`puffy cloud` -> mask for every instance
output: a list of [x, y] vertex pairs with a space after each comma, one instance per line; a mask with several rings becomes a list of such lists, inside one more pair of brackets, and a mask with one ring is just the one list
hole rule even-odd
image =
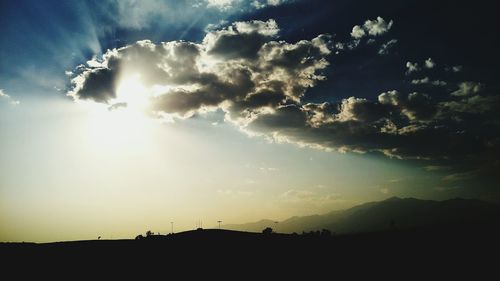
[[20, 101], [14, 99], [9, 95], [5, 93], [3, 89], [0, 89], [0, 101], [3, 100], [7, 101], [9, 104], [14, 105], [19, 105], [20, 103]]
[[454, 72], [458, 72], [462, 71], [463, 67], [464, 66], [458, 65], [454, 66], [452, 68], [453, 73]]
[[406, 64], [407, 72], [405, 73], [409, 74], [420, 71], [421, 69], [419, 65], [417, 64], [419, 63], [413, 63], [408, 61]]
[[257, 56], [260, 49], [264, 43], [276, 36], [279, 30], [275, 20], [269, 20], [265, 22], [260, 21], [242, 22], [237, 22], [225, 29], [208, 33], [204, 38], [203, 43], [209, 54], [229, 59], [255, 59]]
[[363, 38], [366, 34], [365, 30], [361, 26], [357, 25], [352, 28], [351, 36], [356, 39], [358, 39]]
[[385, 92], [380, 94], [378, 97], [378, 99], [379, 103], [384, 104], [392, 105], [394, 106], [398, 106], [400, 102], [399, 101], [399, 94], [396, 90], [392, 90], [392, 91]]
[[392, 19], [388, 24], [383, 18], [379, 17], [378, 16], [376, 20], [366, 20], [363, 26], [368, 33], [370, 35], [374, 36], [381, 35], [387, 32], [391, 28], [393, 24], [393, 23]]
[[473, 82], [467, 81], [469, 82], [463, 82], [458, 85], [458, 90], [455, 91], [450, 94], [453, 96], [468, 96], [479, 93], [482, 90], [483, 86], [481, 83]]
[[[93, 101], [112, 104], [122, 101], [118, 95], [120, 83], [135, 74], [140, 75], [140, 81], [147, 90], [145, 94], [151, 99], [153, 112], [175, 114], [182, 117], [189, 116], [202, 109], [220, 107], [226, 109], [229, 117], [235, 120], [244, 119], [254, 115], [256, 111], [277, 107], [282, 104], [298, 102], [307, 89], [325, 77], [318, 72], [328, 65], [326, 58], [331, 52], [331, 38], [327, 35], [321, 35], [311, 40], [304, 40], [294, 43], [273, 40], [280, 30], [274, 20], [262, 21], [237, 22], [223, 29], [209, 32], [200, 44], [183, 41], [175, 41], [156, 44], [149, 41], [140, 41], [134, 44], [106, 52], [101, 59], [93, 59], [79, 69], [72, 81], [73, 86], [68, 94], [76, 99]], [[163, 92], [154, 91], [163, 88]]]
[[[151, 112], [160, 116], [168, 115], [175, 120], [189, 117], [197, 113], [212, 110], [223, 110], [226, 121], [231, 122], [248, 134], [264, 136], [278, 142], [288, 142], [310, 147], [344, 152], [381, 153], [390, 157], [449, 161], [488, 151], [498, 136], [498, 129], [492, 129], [490, 134], [477, 134], [477, 128], [487, 123], [498, 128], [498, 123], [493, 122], [498, 106], [498, 96], [492, 95], [477, 96], [476, 85], [469, 84], [459, 85], [460, 94], [431, 94], [409, 91], [405, 93], [394, 90], [381, 93], [376, 100], [352, 96], [333, 102], [312, 103], [303, 101], [306, 91], [325, 78], [321, 71], [329, 65], [328, 60], [333, 48], [332, 39], [327, 35], [320, 35], [310, 40], [301, 40], [293, 43], [276, 40], [280, 29], [274, 20], [260, 21], [236, 22], [222, 29], [208, 32], [201, 43], [175, 41], [156, 44], [149, 41], [142, 41], [106, 52], [102, 58], [89, 61], [87, 65], [77, 69], [72, 80], [73, 85], [68, 94], [77, 100], [90, 100], [111, 105], [110, 109], [119, 110], [126, 100], [121, 99], [119, 91], [122, 81], [135, 74], [144, 87], [139, 94], [149, 98]], [[440, 85], [445, 82], [425, 78], [415, 80], [414, 84], [426, 83]], [[420, 71], [420, 65], [408, 61], [407, 66], [409, 72]], [[474, 122], [470, 121], [470, 114], [475, 114]]]
[[356, 39], [360, 39], [368, 35], [373, 36], [377, 36], [382, 35], [389, 31], [393, 24], [392, 20], [387, 23], [382, 17], [378, 17], [374, 20], [366, 20], [362, 26], [358, 25], [354, 26], [351, 33], [351, 36]]
[[340, 111], [337, 115], [337, 121], [356, 121], [371, 122], [379, 120], [387, 114], [387, 109], [380, 105], [361, 98], [350, 97], [341, 101], [340, 107]]
[[424, 65], [426, 68], [430, 69], [434, 68], [436, 64], [435, 63], [432, 59], [433, 58], [427, 58], [429, 59], [425, 60]]

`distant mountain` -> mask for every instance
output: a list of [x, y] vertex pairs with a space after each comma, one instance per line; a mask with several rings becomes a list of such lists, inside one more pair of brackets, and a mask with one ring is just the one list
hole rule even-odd
[[382, 201], [365, 203], [345, 210], [331, 212], [326, 214], [297, 217], [293, 217], [277, 223], [271, 220], [261, 220], [257, 222], [242, 224], [228, 224], [221, 226], [225, 229], [256, 232], [262, 231], [265, 227], [272, 227], [276, 232], [287, 233], [328, 229], [336, 233], [353, 233], [378, 231], [392, 229], [404, 229], [426, 227], [455, 226], [464, 227], [497, 223], [500, 219], [500, 205], [479, 200], [471, 199], [452, 199], [443, 201], [421, 200], [413, 198], [403, 198], [393, 197]]

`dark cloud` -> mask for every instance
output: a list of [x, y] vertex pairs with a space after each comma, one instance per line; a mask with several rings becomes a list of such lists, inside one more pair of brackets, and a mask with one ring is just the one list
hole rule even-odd
[[78, 93], [78, 97], [82, 99], [91, 99], [97, 102], [106, 102], [116, 97], [117, 73], [113, 69], [105, 68], [96, 68], [85, 71], [82, 75], [82, 82], [75, 89]]
[[265, 22], [260, 21], [242, 22], [237, 22], [227, 28], [217, 31], [210, 32], [204, 39], [204, 44], [208, 46], [207, 54], [226, 59], [257, 59], [257, 54], [261, 47], [278, 33], [278, 28], [276, 23], [273, 19]]

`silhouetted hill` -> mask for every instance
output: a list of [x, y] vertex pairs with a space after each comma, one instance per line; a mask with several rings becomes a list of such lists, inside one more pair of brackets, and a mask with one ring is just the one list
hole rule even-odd
[[132, 271], [140, 278], [153, 274], [158, 278], [172, 272], [186, 276], [216, 276], [222, 269], [224, 276], [233, 279], [268, 279], [273, 275], [278, 280], [295, 280], [298, 274], [302, 274], [305, 280], [316, 279], [334, 274], [338, 277], [341, 272], [352, 277], [362, 275], [400, 278], [399, 272], [416, 276], [429, 276], [447, 278], [454, 275], [461, 275], [464, 269], [471, 270], [476, 278], [486, 272], [494, 272], [496, 261], [495, 256], [499, 251], [498, 228], [487, 232], [483, 229], [463, 230], [452, 227], [385, 231], [345, 235], [315, 235], [267, 234], [214, 229], [189, 231], [168, 235], [156, 235], [137, 240], [109, 240], [75, 241], [39, 244], [33, 243], [0, 243], [0, 255], [5, 276], [15, 276], [17, 280], [24, 280], [36, 273], [38, 277], [47, 274], [52, 277], [56, 273], [69, 277], [91, 275], [87, 278], [100, 280], [104, 277], [95, 273], [103, 271], [110, 275], [110, 280], [129, 279]]
[[260, 231], [266, 227], [272, 227], [276, 232], [288, 233], [328, 229], [338, 234], [381, 231], [394, 228], [399, 229], [409, 229], [414, 228], [448, 226], [473, 227], [480, 225], [497, 223], [500, 217], [500, 205], [473, 199], [454, 199], [442, 201], [422, 200], [411, 198], [403, 198], [393, 197], [382, 201], [365, 203], [345, 210], [335, 211], [325, 214], [290, 218], [278, 223], [270, 220], [262, 220], [258, 222], [246, 224], [236, 224], [224, 225], [223, 228], [235, 230], [250, 231]]

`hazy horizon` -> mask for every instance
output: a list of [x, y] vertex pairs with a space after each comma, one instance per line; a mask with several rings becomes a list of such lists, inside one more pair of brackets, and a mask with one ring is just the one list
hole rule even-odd
[[500, 202], [499, 179], [500, 157], [500, 85], [496, 68], [500, 60], [497, 21], [489, 4], [464, 3], [451, 6], [430, 1], [319, 1], [294, 0], [92, 1], [7, 1], [0, 3], [0, 137], [0, 241], [46, 241], [129, 238], [149, 230], [168, 234], [173, 220], [175, 231], [194, 229], [199, 219], [205, 227], [215, 227], [220, 219], [225, 223], [244, 223], [265, 219], [282, 220], [290, 217], [325, 213], [395, 196], [437, 200], [460, 197]]

